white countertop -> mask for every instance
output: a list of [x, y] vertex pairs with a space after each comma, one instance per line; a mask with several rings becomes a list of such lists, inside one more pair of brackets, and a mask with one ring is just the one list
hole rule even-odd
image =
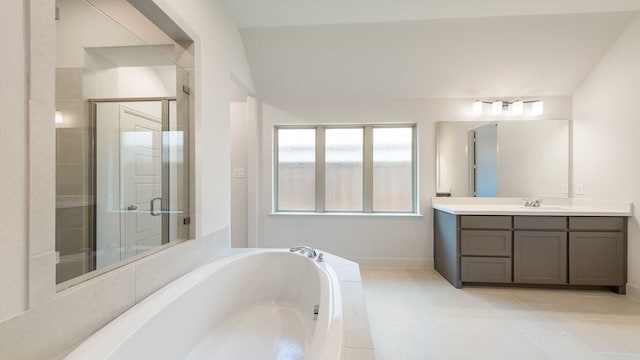
[[456, 198], [433, 198], [432, 203], [432, 208], [456, 215], [518, 215], [541, 216], [632, 216], [632, 204], [628, 202], [618, 202], [600, 201], [580, 199], [544, 199], [541, 206], [537, 208], [531, 207], [524, 207], [522, 199], [504, 199]]

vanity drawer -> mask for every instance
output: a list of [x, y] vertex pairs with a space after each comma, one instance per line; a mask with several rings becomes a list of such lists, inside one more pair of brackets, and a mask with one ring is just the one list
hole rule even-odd
[[461, 227], [464, 229], [511, 229], [511, 216], [492, 216], [476, 215], [474, 216], [461, 216]]
[[461, 255], [467, 255], [490, 256], [511, 256], [512, 242], [512, 235], [511, 231], [472, 230], [461, 230]]
[[473, 257], [463, 256], [461, 259], [461, 280], [464, 282], [502, 283], [512, 283], [512, 267], [511, 258], [487, 257]]
[[621, 217], [569, 217], [569, 228], [572, 230], [583, 230], [606, 231], [622, 231], [624, 228], [624, 219]]
[[546, 230], [565, 230], [567, 227], [567, 217], [561, 216], [514, 216], [514, 229]]

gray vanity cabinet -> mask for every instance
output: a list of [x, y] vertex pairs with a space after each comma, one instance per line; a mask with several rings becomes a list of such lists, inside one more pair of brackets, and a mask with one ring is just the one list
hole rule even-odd
[[619, 293], [625, 293], [626, 269], [627, 217], [548, 216], [456, 215], [439, 210], [434, 210], [434, 268], [458, 289], [465, 284], [485, 284], [544, 285], [565, 287], [606, 286]]
[[569, 224], [569, 278], [570, 284], [579, 285], [619, 285], [618, 292], [624, 292], [626, 280], [626, 218], [614, 217], [610, 218], [594, 217], [571, 217]]

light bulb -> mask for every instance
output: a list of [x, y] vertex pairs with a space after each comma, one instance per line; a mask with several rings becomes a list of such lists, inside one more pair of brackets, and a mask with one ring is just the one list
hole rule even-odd
[[502, 108], [503, 102], [501, 101], [494, 101], [492, 104], [492, 115], [500, 115], [502, 112]]
[[544, 109], [544, 105], [543, 101], [537, 101], [532, 104], [531, 116], [539, 116], [543, 114]]
[[483, 102], [478, 100], [473, 103], [472, 112], [472, 113], [474, 116], [481, 115], [483, 111]]
[[523, 109], [524, 105], [523, 101], [518, 100], [518, 101], [513, 102], [511, 106], [512, 110], [512, 115], [522, 115], [523, 113]]

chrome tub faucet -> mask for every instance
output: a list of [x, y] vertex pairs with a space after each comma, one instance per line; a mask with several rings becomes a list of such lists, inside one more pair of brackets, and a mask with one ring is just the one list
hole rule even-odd
[[299, 252], [305, 255], [310, 258], [314, 258], [318, 257], [316, 252], [313, 248], [306, 246], [296, 246], [289, 249], [290, 252]]

